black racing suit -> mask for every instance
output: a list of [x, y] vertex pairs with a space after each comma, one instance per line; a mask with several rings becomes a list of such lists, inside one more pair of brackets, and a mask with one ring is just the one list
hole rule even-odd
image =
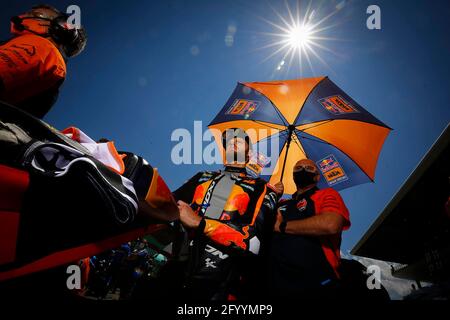
[[191, 204], [192, 209], [203, 218], [198, 228], [190, 235], [189, 262], [185, 286], [189, 298], [196, 300], [225, 300], [232, 297], [243, 298], [243, 290], [236, 290], [244, 288], [246, 279], [256, 275], [259, 271], [252, 269], [257, 265], [258, 255], [262, 255], [266, 249], [266, 242], [272, 231], [276, 215], [277, 194], [265, 180], [259, 178], [255, 179], [247, 176], [244, 170], [228, 167], [224, 171], [214, 172], [200, 172], [174, 192], [175, 198]]

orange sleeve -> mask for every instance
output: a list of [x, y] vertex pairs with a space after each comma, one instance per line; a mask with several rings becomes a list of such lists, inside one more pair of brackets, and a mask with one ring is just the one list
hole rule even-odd
[[348, 230], [351, 224], [348, 210], [342, 198], [338, 192], [331, 188], [322, 190], [323, 194], [322, 194], [320, 199], [318, 208], [316, 210], [317, 214], [325, 212], [331, 212], [336, 213], [342, 216], [345, 220], [345, 224], [343, 230]]
[[66, 67], [65, 62], [61, 54], [54, 44], [47, 39], [35, 35], [27, 34], [12, 39], [0, 46], [0, 77], [3, 83], [4, 89], [1, 95], [4, 100], [13, 104], [27, 99], [51, 88], [65, 78], [66, 72]]

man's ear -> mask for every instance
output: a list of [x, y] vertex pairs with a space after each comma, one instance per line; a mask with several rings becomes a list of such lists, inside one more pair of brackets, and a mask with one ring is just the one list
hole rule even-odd
[[320, 174], [318, 173], [314, 178], [314, 180], [317, 184], [319, 182], [320, 178]]

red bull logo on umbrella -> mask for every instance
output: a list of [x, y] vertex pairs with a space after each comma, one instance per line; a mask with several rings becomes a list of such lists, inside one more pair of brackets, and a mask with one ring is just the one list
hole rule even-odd
[[236, 115], [247, 116], [251, 114], [257, 110], [259, 103], [258, 101], [255, 101], [243, 99], [236, 99], [231, 106], [227, 111], [226, 114], [232, 115]]
[[352, 113], [359, 113], [359, 111], [353, 106], [349, 103], [343, 98], [339, 95], [334, 95], [336, 96], [332, 96], [318, 100], [325, 109], [329, 112], [336, 115]]
[[330, 155], [316, 162], [319, 169], [330, 187], [338, 183], [348, 180], [348, 177], [340, 164], [336, 159], [335, 155]]

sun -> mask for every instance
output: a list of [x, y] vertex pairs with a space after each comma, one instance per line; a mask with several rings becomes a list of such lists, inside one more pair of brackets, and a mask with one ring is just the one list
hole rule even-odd
[[281, 22], [272, 21], [262, 17], [258, 17], [275, 29], [274, 32], [263, 32], [259, 34], [269, 36], [270, 42], [266, 45], [257, 49], [273, 48], [274, 49], [263, 61], [263, 62], [275, 56], [279, 57], [274, 71], [282, 72], [283, 71], [288, 72], [293, 64], [297, 64], [299, 68], [300, 77], [305, 69], [305, 65], [308, 65], [314, 75], [314, 59], [318, 60], [329, 69], [333, 71], [321, 55], [325, 51], [337, 55], [334, 51], [327, 47], [329, 41], [340, 40], [338, 39], [325, 36], [325, 31], [336, 27], [337, 23], [333, 25], [329, 23], [329, 19], [342, 9], [346, 2], [342, 2], [337, 5], [327, 14], [323, 15], [324, 11], [319, 8], [312, 8], [312, 1], [310, 1], [306, 8], [301, 8], [298, 0], [295, 12], [289, 7], [288, 1], [285, 1], [287, 14], [285, 17], [273, 8], [271, 8]]
[[298, 26], [296, 25], [291, 28], [287, 34], [288, 42], [291, 47], [292, 48], [301, 49], [305, 47], [310, 44], [312, 40], [312, 36], [311, 27], [306, 25], [302, 26]]

